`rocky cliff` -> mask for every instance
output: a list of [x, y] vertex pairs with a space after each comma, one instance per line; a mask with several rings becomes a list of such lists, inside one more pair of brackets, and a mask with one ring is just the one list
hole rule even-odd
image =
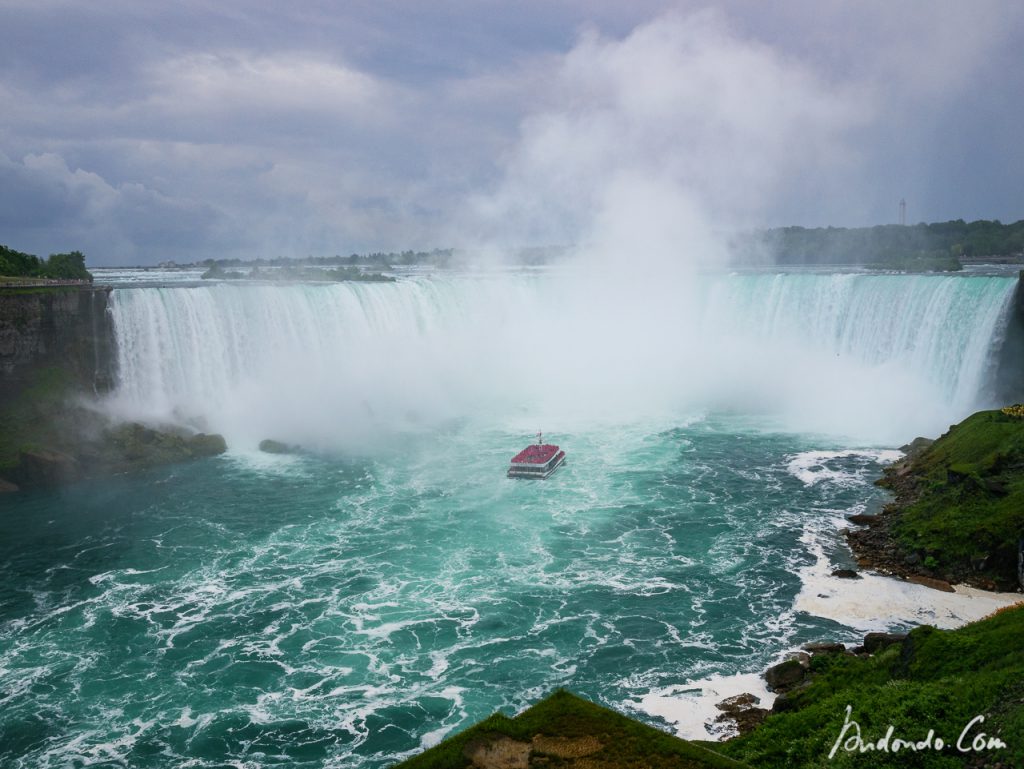
[[0, 492], [70, 483], [81, 479], [144, 469], [151, 466], [217, 455], [227, 450], [222, 436], [197, 434], [177, 426], [149, 426], [119, 423], [108, 415], [95, 397], [113, 388], [116, 362], [113, 325], [108, 309], [109, 287], [56, 285], [40, 287], [0, 288]]
[[55, 367], [66, 373], [71, 383], [86, 392], [98, 393], [108, 390], [113, 384], [115, 362], [112, 324], [107, 308], [110, 287], [61, 287], [0, 289], [0, 399], [6, 403], [35, 381], [40, 370]]

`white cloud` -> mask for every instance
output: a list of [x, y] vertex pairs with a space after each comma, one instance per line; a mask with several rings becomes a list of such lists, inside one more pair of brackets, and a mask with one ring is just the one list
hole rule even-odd
[[[672, 238], [687, 219], [715, 228], [723, 224], [855, 224], [876, 222], [905, 195], [915, 216], [1019, 216], [1019, 162], [1013, 155], [1022, 76], [1015, 67], [1024, 10], [1006, 2], [958, 5], [819, 2], [811, 16], [804, 3], [733, 0], [701, 12], [702, 2], [649, 0], [641, 4], [529, 3], [524, 10], [489, 13], [463, 1], [396, 14], [395, 6], [345, 7], [314, 3], [299, 9], [258, 9], [230, 0], [214, 8], [193, 1], [169, 7], [116, 1], [88, 7], [29, 4], [0, 8], [0, 24], [12, 33], [0, 60], [0, 100], [5, 104], [0, 150], [13, 158], [56, 155], [68, 164], [63, 201], [86, 200], [93, 217], [122, 216], [119, 202], [132, 184], [193, 211], [217, 212], [216, 240], [201, 255], [353, 250], [451, 244], [467, 234], [515, 244], [592, 239], [626, 229], [602, 219], [612, 200], [649, 201], [622, 214], [656, 229], [664, 200], [677, 200], [678, 223], [662, 222]], [[39, 194], [44, 169], [24, 168], [8, 178], [26, 186], [13, 204], [20, 210]], [[63, 242], [80, 232], [81, 221], [68, 218], [66, 234], [55, 215], [79, 209], [52, 207], [48, 231]], [[12, 223], [5, 237], [16, 247], [25, 228]], [[181, 232], [182, 248], [195, 249], [194, 228]], [[111, 227], [125, 237], [130, 228], [121, 220]], [[120, 253], [149, 253], [142, 242]], [[586, 18], [597, 19], [592, 30], [578, 31]]]
[[362, 124], [379, 122], [391, 118], [391, 106], [398, 96], [398, 88], [359, 70], [325, 60], [294, 54], [283, 54], [256, 56], [244, 51], [227, 53], [199, 53], [159, 62], [151, 75], [152, 96], [147, 100], [147, 106], [174, 115], [201, 113], [205, 116], [232, 114], [275, 113], [299, 118], [313, 114], [325, 114]]

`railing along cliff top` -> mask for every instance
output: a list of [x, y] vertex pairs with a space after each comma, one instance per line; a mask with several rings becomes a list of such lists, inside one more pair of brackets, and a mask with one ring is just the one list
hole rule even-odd
[[57, 287], [68, 286], [80, 286], [95, 287], [97, 290], [110, 288], [107, 286], [94, 284], [93, 281], [82, 279], [60, 279], [56, 280], [46, 279], [20, 280], [9, 280], [0, 278], [0, 289], [11, 288]]

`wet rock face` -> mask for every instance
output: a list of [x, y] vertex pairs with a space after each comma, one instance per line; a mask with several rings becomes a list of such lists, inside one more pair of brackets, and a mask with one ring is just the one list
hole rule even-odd
[[218, 455], [227, 450], [224, 438], [171, 427], [113, 423], [90, 404], [94, 396], [112, 389], [114, 382], [114, 333], [108, 308], [109, 288], [78, 287], [0, 289], [0, 491], [56, 486], [84, 479]]
[[8, 485], [25, 488], [53, 487], [88, 478], [137, 471], [156, 466], [176, 463], [223, 454], [227, 448], [225, 440], [221, 435], [195, 434], [176, 428], [157, 429], [136, 423], [115, 425], [91, 425], [91, 437], [86, 438], [76, 435], [74, 440], [59, 444], [61, 448], [27, 449], [20, 451], [18, 465], [6, 472], [11, 476]]
[[817, 642], [813, 643], [809, 643], [803, 646], [803, 650], [811, 654], [824, 654], [841, 653], [845, 652], [845, 644], [836, 642]]
[[18, 473], [18, 478], [22, 486], [31, 487], [54, 486], [75, 481], [82, 477], [82, 472], [78, 461], [73, 457], [62, 452], [43, 449], [27, 450], [21, 452]]
[[1018, 579], [1020, 588], [1024, 591], [1024, 538], [1021, 538], [1018, 543]]
[[867, 525], [869, 526], [880, 522], [879, 517], [875, 515], [861, 514], [855, 514], [845, 517], [849, 522], [858, 525]]
[[831, 576], [843, 579], [862, 579], [861, 575], [856, 570], [848, 569], [836, 569], [832, 571]]
[[223, 453], [228, 449], [224, 437], [218, 434], [208, 434], [200, 433], [191, 437], [188, 443], [191, 456], [196, 457], [216, 456]]
[[79, 289], [0, 290], [0, 393], [7, 397], [15, 396], [22, 383], [31, 380], [33, 372], [41, 367], [56, 366], [67, 372], [84, 392], [105, 392], [113, 386], [115, 359], [112, 321], [107, 311], [109, 288], [84, 287]]
[[138, 423], [128, 423], [105, 431], [96, 446], [94, 456], [98, 465], [109, 465], [116, 470], [128, 470], [186, 461], [194, 458], [215, 456], [225, 452], [227, 448], [225, 440], [221, 435], [193, 434], [177, 429], [158, 430]]
[[258, 449], [262, 452], [276, 454], [290, 454], [299, 452], [299, 447], [290, 445], [283, 442], [271, 439], [265, 439], [259, 443]]
[[769, 710], [759, 707], [760, 699], [751, 693], [743, 693], [726, 699], [716, 704], [716, 708], [724, 712], [715, 719], [719, 723], [725, 723], [732, 722], [736, 727], [740, 735], [748, 733], [762, 723], [769, 714]]
[[764, 676], [770, 690], [778, 692], [784, 692], [800, 684], [807, 676], [810, 666], [810, 655], [801, 652], [792, 656], [788, 659], [769, 668], [765, 671]]

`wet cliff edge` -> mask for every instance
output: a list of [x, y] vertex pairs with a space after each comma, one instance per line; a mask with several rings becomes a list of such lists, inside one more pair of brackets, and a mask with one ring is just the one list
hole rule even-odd
[[112, 474], [221, 453], [227, 448], [222, 437], [196, 434], [178, 429], [118, 423], [99, 408], [99, 401], [112, 390], [117, 377], [114, 330], [109, 309], [111, 287], [57, 281], [45, 284], [0, 287], [0, 493], [63, 484], [89, 477]]

